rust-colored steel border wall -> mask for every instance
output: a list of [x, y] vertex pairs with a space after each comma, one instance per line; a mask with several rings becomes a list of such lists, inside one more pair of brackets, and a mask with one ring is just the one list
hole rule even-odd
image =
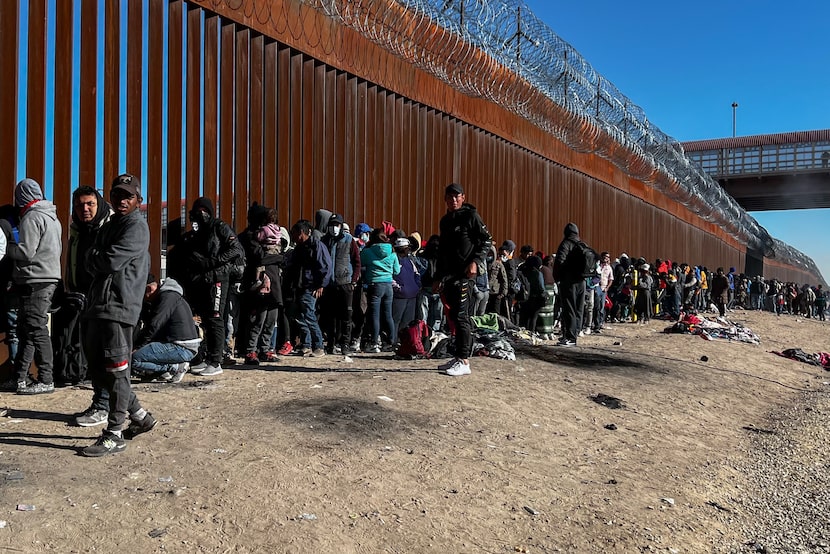
[[[683, 205], [630, 178], [599, 156], [575, 152], [528, 122], [490, 102], [466, 96], [295, 0], [148, 0], [148, 22], [141, 2], [130, 2], [123, 12], [117, 0], [82, 1], [82, 29], [104, 9], [105, 29], [100, 45], [93, 33], [81, 40], [83, 65], [103, 55], [103, 91], [95, 88], [97, 64], [81, 69], [81, 106], [72, 105], [56, 87], [55, 99], [43, 99], [36, 90], [45, 74], [29, 72], [27, 145], [18, 145], [15, 133], [4, 133], [0, 140], [0, 173], [7, 183], [0, 188], [0, 202], [10, 202], [19, 150], [27, 150], [27, 172], [44, 178], [44, 149], [53, 148], [56, 175], [69, 173], [67, 125], [77, 111], [89, 118], [98, 95], [103, 95], [104, 189], [117, 172], [126, 171], [142, 176], [151, 228], [153, 271], [159, 270], [163, 241], [163, 190], [173, 219], [201, 193], [215, 200], [220, 216], [240, 230], [250, 201], [275, 205], [285, 226], [324, 207], [340, 213], [353, 225], [363, 220], [377, 226], [385, 219], [408, 231], [418, 230], [425, 238], [436, 231], [443, 211], [442, 189], [453, 180], [463, 184], [499, 242], [506, 238], [549, 252], [558, 244], [565, 222], [577, 222], [585, 239], [597, 249], [704, 264], [743, 267], [746, 247], [717, 225], [700, 219]], [[0, 15], [0, 71], [11, 84], [19, 79], [16, 51], [45, 43], [46, 24], [31, 19], [23, 36], [17, 27], [21, 0], [5, 0]], [[95, 156], [94, 125], [82, 123], [80, 178], [87, 179]], [[56, 44], [70, 44], [73, 0], [58, 2]], [[54, 178], [52, 193], [65, 226], [69, 223], [70, 180]], [[5, 94], [0, 102], [0, 127], [17, 128], [16, 94]], [[61, 91], [71, 90], [72, 56], [55, 55], [55, 75], [69, 75]], [[53, 102], [56, 133], [47, 145], [41, 130], [49, 101]], [[815, 277], [793, 268], [771, 264], [772, 271], [799, 281], [815, 281]], [[146, 59], [141, 37], [120, 35], [122, 17], [128, 19], [128, 30], [148, 27]], [[127, 41], [127, 67], [119, 65], [120, 41]], [[120, 106], [120, 75], [126, 75], [126, 106]], [[167, 75], [163, 71], [165, 9], [167, 25]], [[141, 115], [148, 117], [147, 142], [142, 144]], [[126, 145], [126, 167], [118, 167], [119, 146]], [[141, 114], [145, 86], [148, 114]], [[163, 113], [167, 114], [167, 136], [162, 131]], [[147, 83], [141, 81], [143, 66], [147, 65]], [[30, 0], [30, 8], [45, 0]]]

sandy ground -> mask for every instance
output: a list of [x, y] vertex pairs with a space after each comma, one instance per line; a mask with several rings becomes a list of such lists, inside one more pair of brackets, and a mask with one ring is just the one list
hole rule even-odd
[[[0, 421], [0, 541], [0, 552], [295, 552], [302, 553], [401, 552], [725, 552], [750, 540], [739, 532], [744, 514], [736, 501], [752, 485], [753, 476], [740, 471], [742, 457], [751, 456], [754, 432], [744, 427], [767, 428], [770, 415], [783, 406], [823, 399], [830, 390], [830, 373], [768, 353], [794, 346], [809, 352], [827, 351], [829, 323], [738, 311], [731, 318], [748, 325], [762, 337], [762, 345], [703, 340], [695, 336], [662, 334], [666, 322], [615, 325], [606, 334], [584, 338], [575, 349], [546, 345], [522, 349], [516, 363], [476, 357], [470, 377], [450, 378], [435, 371], [436, 361], [395, 361], [388, 354], [310, 359], [287, 357], [280, 363], [254, 369], [234, 368], [211, 380], [188, 375], [180, 385], [135, 385], [141, 402], [161, 421], [155, 430], [132, 441], [124, 453], [94, 460], [78, 456], [78, 449], [93, 442], [102, 429], [73, 427], [69, 415], [88, 406], [92, 391], [78, 387], [32, 398], [3, 393], [0, 402], [9, 411]], [[625, 406], [613, 410], [588, 398], [599, 393], [619, 398]], [[17, 505], [34, 505], [34, 511], [20, 511]]]

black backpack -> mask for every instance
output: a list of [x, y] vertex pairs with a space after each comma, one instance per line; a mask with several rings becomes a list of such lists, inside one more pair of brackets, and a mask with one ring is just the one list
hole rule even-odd
[[571, 253], [568, 258], [570, 263], [572, 257], [574, 259], [570, 264], [574, 270], [574, 274], [578, 274], [582, 277], [588, 277], [596, 274], [596, 265], [599, 257], [596, 251], [595, 251], [582, 241], [576, 241]]
[[530, 285], [529, 281], [520, 268], [516, 271], [516, 277], [511, 284], [511, 289], [517, 302], [524, 302], [528, 300], [530, 296]]

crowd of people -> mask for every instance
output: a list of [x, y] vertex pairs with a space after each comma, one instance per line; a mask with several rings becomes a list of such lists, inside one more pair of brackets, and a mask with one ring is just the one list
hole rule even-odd
[[95, 188], [83, 186], [74, 191], [65, 266], [61, 269], [61, 227], [54, 204], [44, 199], [40, 184], [26, 178], [15, 187], [14, 205], [0, 208], [0, 273], [5, 289], [0, 308], [0, 323], [13, 365], [13, 376], [1, 388], [25, 395], [51, 393], [57, 387], [90, 380], [94, 389], [90, 406], [74, 416], [78, 426], [106, 426], [99, 440], [81, 452], [90, 457], [122, 452], [130, 438], [153, 429], [157, 420], [139, 404], [130, 379], [177, 383], [189, 372], [207, 378], [222, 374], [224, 365], [278, 363], [286, 355], [318, 357], [335, 354], [396, 352], [407, 329], [417, 323], [453, 336], [452, 358], [438, 367], [451, 376], [470, 375], [475, 316], [493, 313], [546, 339], [559, 329], [558, 346], [569, 347], [587, 334], [603, 332], [607, 322], [643, 322], [655, 317], [679, 318], [681, 311], [716, 309], [722, 314], [736, 306], [824, 318], [827, 296], [822, 288], [748, 278], [744, 275], [658, 259], [653, 263], [623, 254], [613, 260], [608, 252], [597, 253], [580, 239], [578, 225], [569, 222], [556, 252], [547, 255], [526, 244], [519, 248], [509, 239], [496, 246], [486, 225], [458, 183], [445, 188], [446, 213], [440, 221], [438, 233], [425, 238], [417, 231], [407, 232], [386, 221], [374, 227], [362, 221], [351, 228], [341, 215], [321, 208], [313, 220], [300, 219], [288, 228], [281, 226], [276, 209], [254, 203], [248, 210], [246, 227], [238, 233], [217, 216], [210, 198], [197, 198], [188, 211], [189, 227], [180, 219], [168, 223], [164, 279], [150, 273], [149, 230], [141, 211], [141, 185], [136, 177], [125, 173], [113, 180], [108, 203]]

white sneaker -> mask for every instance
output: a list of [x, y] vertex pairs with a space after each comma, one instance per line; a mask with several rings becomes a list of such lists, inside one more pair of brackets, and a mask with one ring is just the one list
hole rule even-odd
[[469, 364], [465, 363], [458, 358], [453, 365], [446, 370], [446, 374], [450, 376], [460, 376], [467, 375], [471, 374], [471, 370]]
[[584, 331], [580, 331], [578, 334], [578, 337], [585, 337], [585, 333]]
[[457, 358], [451, 358], [450, 360], [438, 366], [437, 369], [442, 371], [447, 370], [455, 364], [457, 360]]
[[588, 329], [585, 329], [584, 332], [585, 335], [589, 335], [593, 332], [592, 331], [589, 327]]

